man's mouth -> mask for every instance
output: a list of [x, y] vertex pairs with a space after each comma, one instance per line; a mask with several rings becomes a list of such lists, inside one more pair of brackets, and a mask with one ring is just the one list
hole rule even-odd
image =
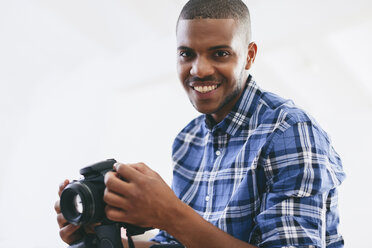
[[218, 88], [219, 85], [210, 85], [208, 86], [193, 86], [192, 88], [196, 91], [202, 93], [207, 93], [212, 91]]

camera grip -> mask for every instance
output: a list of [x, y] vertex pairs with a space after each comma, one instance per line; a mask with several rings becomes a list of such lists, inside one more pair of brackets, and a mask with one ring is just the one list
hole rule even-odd
[[98, 242], [97, 237], [95, 234], [86, 234], [83, 239], [67, 247], [70, 248], [98, 248], [97, 245]]
[[99, 240], [98, 248], [123, 248], [122, 242], [121, 239], [121, 231], [120, 233], [121, 226], [117, 223], [113, 223], [115, 224], [100, 225], [95, 227], [95, 231], [97, 236]]

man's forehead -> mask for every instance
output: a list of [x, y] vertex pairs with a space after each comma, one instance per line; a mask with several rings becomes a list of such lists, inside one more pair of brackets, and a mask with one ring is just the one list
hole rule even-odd
[[237, 25], [236, 21], [233, 19], [207, 19], [193, 19], [189, 20], [189, 19], [184, 20], [184, 19], [179, 21], [177, 27], [177, 38], [182, 35], [196, 35], [199, 33], [204, 33], [215, 34], [222, 33], [235, 32]]
[[238, 38], [237, 33], [237, 22], [233, 19], [193, 19], [191, 20], [180, 20], [178, 24], [177, 35], [177, 44], [180, 46], [201, 44], [202, 43], [206, 45], [225, 44], [230, 44]]

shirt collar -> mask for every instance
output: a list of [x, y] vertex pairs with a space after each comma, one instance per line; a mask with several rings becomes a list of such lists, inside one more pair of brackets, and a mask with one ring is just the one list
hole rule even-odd
[[206, 128], [214, 134], [220, 133], [221, 131], [227, 133], [232, 136], [236, 135], [239, 130], [240, 130], [248, 124], [250, 118], [253, 114], [256, 108], [259, 99], [261, 95], [261, 91], [251, 75], [249, 75], [243, 93], [240, 97], [238, 101], [230, 112], [220, 123], [216, 123], [211, 115], [205, 115], [205, 120]]

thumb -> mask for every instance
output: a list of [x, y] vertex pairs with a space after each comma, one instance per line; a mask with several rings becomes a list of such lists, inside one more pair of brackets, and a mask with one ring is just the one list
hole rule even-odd
[[65, 179], [59, 186], [59, 188], [58, 195], [61, 196], [61, 194], [65, 187], [69, 184], [69, 180], [67, 179]]

